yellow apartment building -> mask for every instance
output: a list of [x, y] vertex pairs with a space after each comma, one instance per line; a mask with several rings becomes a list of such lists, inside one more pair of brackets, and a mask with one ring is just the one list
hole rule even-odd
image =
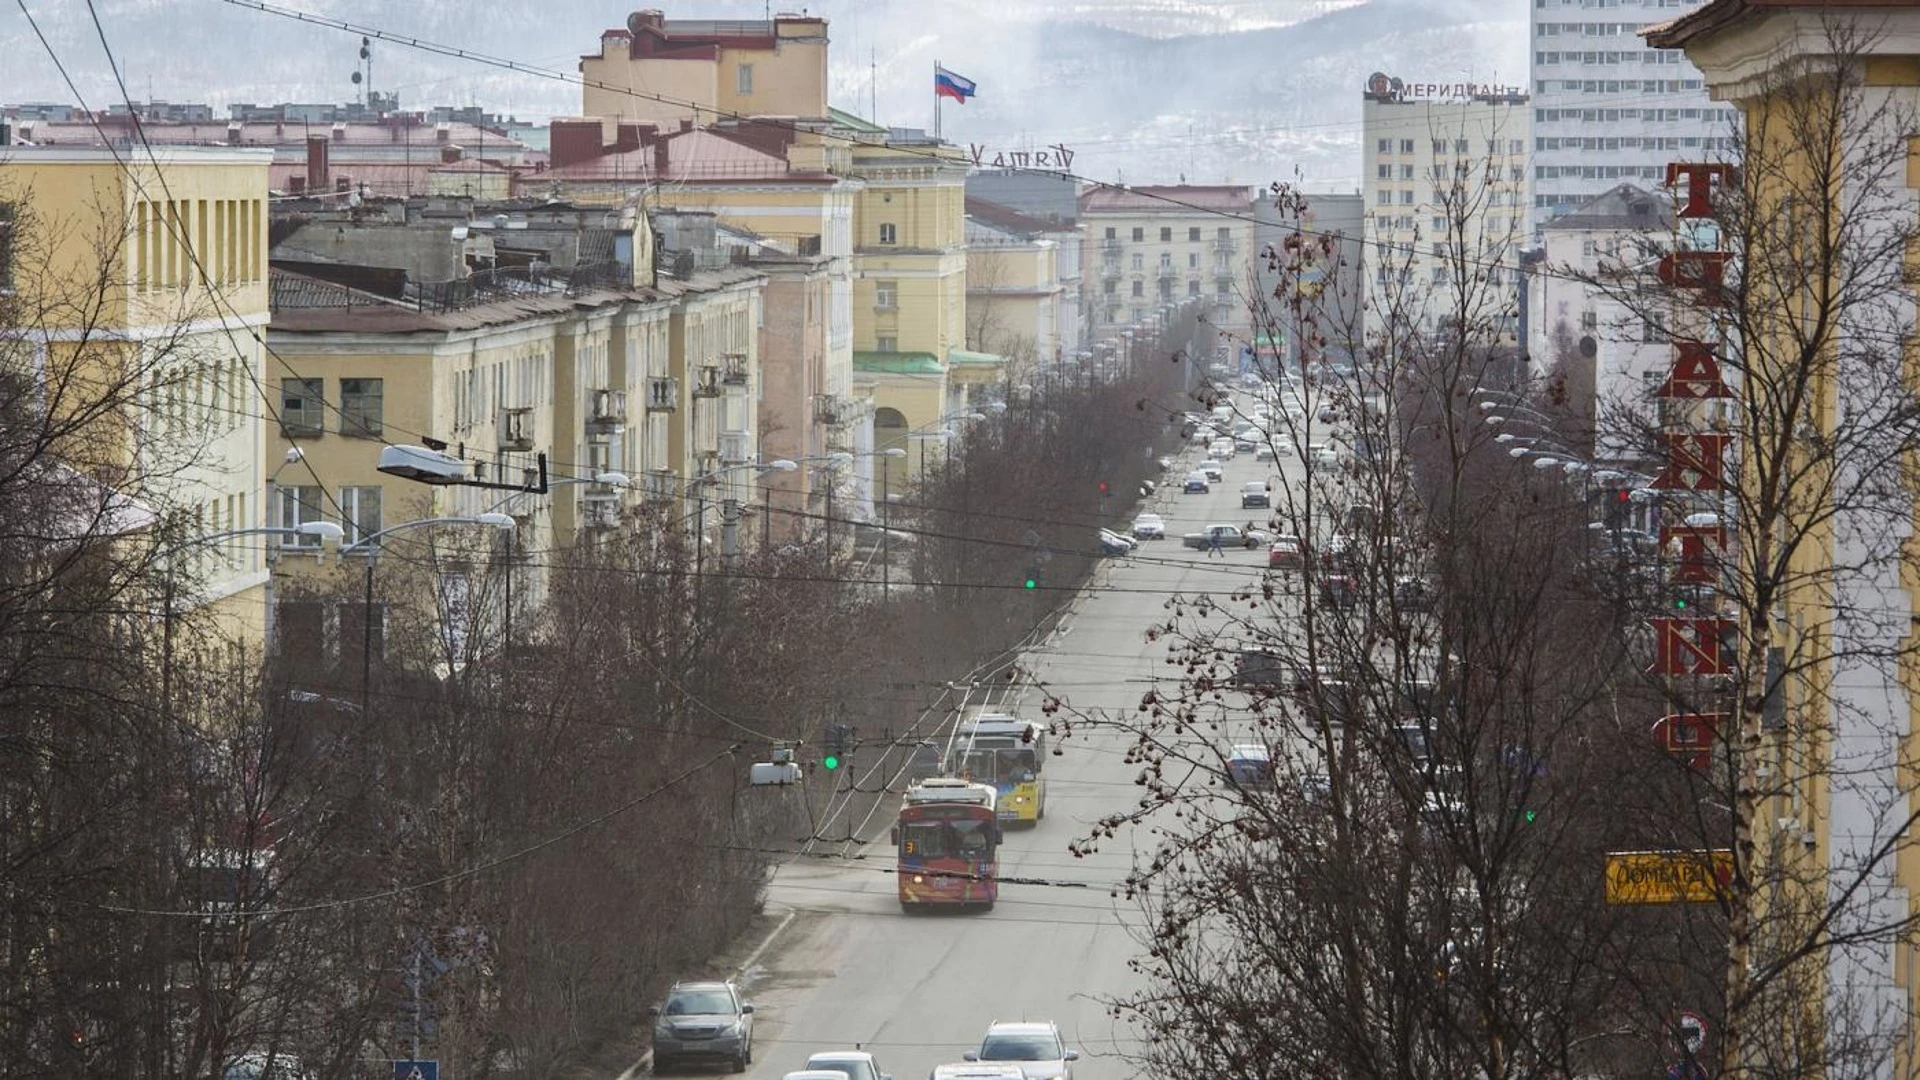
[[1004, 357], [1003, 377], [1011, 384], [1032, 383], [1041, 364], [1051, 363], [1061, 354], [1061, 322], [1065, 304], [1078, 302], [1061, 279], [1061, 244], [1051, 236], [1059, 227], [983, 200], [966, 199], [967, 275], [966, 349]]
[[1206, 321], [1215, 328], [1215, 359], [1228, 359], [1251, 344], [1254, 267], [1254, 206], [1250, 189], [1232, 186], [1178, 185], [1174, 186], [1096, 187], [1082, 193], [1080, 210], [1084, 236], [1083, 274], [1094, 280], [1087, 310], [1087, 340], [1112, 338], [1133, 327], [1151, 326], [1161, 306], [1203, 297], [1207, 303]]
[[784, 14], [761, 20], [668, 19], [661, 10], [634, 11], [623, 28], [609, 29], [601, 35], [599, 53], [580, 57], [579, 69], [583, 80], [583, 115], [644, 123], [673, 123], [688, 115], [704, 126], [722, 118], [772, 115], [810, 119], [826, 118], [829, 83], [827, 20], [819, 17]]
[[205, 606], [220, 637], [253, 650], [262, 643], [267, 565], [259, 536], [199, 546], [198, 538], [266, 523], [266, 406], [260, 391], [265, 368], [257, 334], [268, 322], [267, 210], [269, 150], [168, 147], [146, 149], [0, 146], [0, 205], [10, 227], [9, 243], [0, 246], [0, 284], [14, 291], [33, 321], [23, 328], [47, 386], [80, 388], [46, 402], [53, 410], [97, 407], [100, 394], [129, 394], [136, 405], [63, 452], [68, 466], [141, 505], [158, 518], [157, 543], [193, 545], [171, 557], [193, 588], [175, 606]]
[[[1908, 1077], [1920, 1070], [1920, 943], [1909, 928], [1920, 915], [1920, 848], [1911, 840], [1920, 746], [1916, 736], [1915, 590], [1920, 587], [1914, 488], [1904, 481], [1863, 487], [1841, 464], [1837, 496], [1816, 478], [1771, 523], [1736, 522], [1743, 545], [1776, 528], [1805, 536], [1776, 609], [1741, 621], [1743, 655], [1758, 646], [1781, 656], [1778, 714], [1762, 714], [1759, 751], [1747, 770], [1759, 796], [1750, 877], [1763, 884], [1751, 906], [1777, 926], [1794, 909], [1830, 917], [1797, 1002], [1771, 1007], [1732, 1056], [1743, 1067], [1797, 1034], [1802, 1052], [1835, 1054], [1803, 1074]], [[1910, 119], [1920, 105], [1920, 9], [1906, 2], [1713, 0], [1643, 33], [1655, 48], [1680, 49], [1701, 70], [1713, 98], [1737, 106], [1746, 130], [1742, 187], [1761, 221], [1786, 225], [1745, 261], [1765, 317], [1741, 356], [1743, 415], [1793, 417], [1792, 447], [1832, 445], [1845, 460], [1872, 458], [1871, 470], [1905, 475], [1913, 468], [1913, 445], [1898, 446], [1894, 461], [1867, 447], [1885, 396], [1911, 401], [1915, 282], [1920, 280], [1920, 253], [1911, 240], [1920, 193], [1920, 143]], [[1795, 409], [1767, 396], [1770, 386], [1798, 384], [1792, 371], [1810, 340], [1818, 345], [1808, 403]], [[1858, 251], [1905, 244], [1904, 274], [1877, 278]], [[1778, 948], [1761, 923], [1749, 961], [1764, 965]], [[1828, 236], [1855, 249], [1835, 265], [1818, 254]], [[1824, 305], [1827, 273], [1855, 276]], [[1759, 479], [1750, 462], [1739, 478], [1752, 506]], [[1831, 312], [1824, 338], [1810, 335], [1818, 312]], [[1812, 281], [1778, 271], [1788, 265], [1812, 268]], [[1742, 550], [1742, 577], [1752, 577], [1753, 552]], [[1819, 478], [1820, 459], [1811, 455], [1800, 466]], [[1769, 628], [1757, 644], [1755, 622]]]

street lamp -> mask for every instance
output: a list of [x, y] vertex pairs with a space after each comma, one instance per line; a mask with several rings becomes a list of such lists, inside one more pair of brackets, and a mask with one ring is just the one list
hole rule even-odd
[[467, 525], [511, 529], [516, 521], [508, 514], [490, 511], [472, 516], [444, 516], [406, 522], [377, 531], [341, 548], [341, 556], [366, 552], [364, 595], [363, 640], [363, 676], [361, 708], [363, 717], [371, 717], [370, 701], [372, 618], [374, 567], [378, 541], [389, 535], [436, 525]]
[[[504, 648], [509, 668], [512, 662], [512, 634], [514, 611], [514, 565], [516, 557], [516, 531], [509, 530], [504, 585]], [[631, 479], [625, 472], [605, 471], [583, 478], [570, 477], [548, 480], [549, 493], [553, 488], [585, 484], [599, 484], [620, 487], [631, 486]], [[502, 511], [516, 499], [538, 493], [522, 490], [510, 493], [487, 508], [483, 513], [492, 514]]]
[[[704, 533], [704, 515], [706, 500], [703, 484], [722, 484], [726, 477], [735, 472], [752, 471], [762, 475], [773, 472], [794, 472], [799, 466], [794, 460], [781, 458], [761, 463], [742, 463], [725, 466], [690, 479], [686, 485], [689, 492], [698, 489], [695, 536], [696, 580], [703, 571], [705, 538]], [[737, 553], [738, 537], [739, 498], [728, 494], [723, 499], [723, 521], [722, 550], [723, 556], [730, 558]]]
[[[259, 535], [318, 539], [323, 543], [328, 540], [339, 541], [344, 535], [344, 527], [331, 521], [316, 520], [302, 522], [292, 527], [256, 527], [228, 530], [190, 539], [157, 551], [155, 557], [167, 559], [167, 566], [162, 601], [163, 634], [161, 703], [163, 719], [170, 718], [174, 599], [174, 555], [186, 549], [242, 537]], [[263, 600], [270, 624], [272, 605], [272, 573], [269, 565], [267, 578], [263, 586]], [[290, 451], [288, 461], [296, 460]]]

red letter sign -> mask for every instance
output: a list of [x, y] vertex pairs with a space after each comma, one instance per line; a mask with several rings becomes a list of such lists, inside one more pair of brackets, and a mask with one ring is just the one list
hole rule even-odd
[[1674, 344], [1678, 352], [1669, 376], [1656, 391], [1655, 397], [1666, 399], [1695, 399], [1728, 398], [1732, 396], [1721, 377], [1712, 347], [1702, 342], [1677, 339]]
[[1725, 448], [1731, 440], [1730, 436], [1716, 433], [1662, 432], [1657, 435], [1666, 451], [1668, 462], [1650, 486], [1654, 489], [1706, 492], [1723, 490], [1723, 463]]
[[1729, 184], [1733, 178], [1732, 166], [1721, 163], [1668, 163], [1665, 184], [1671, 188], [1685, 179], [1687, 200], [1677, 214], [1682, 218], [1709, 218], [1715, 215], [1712, 202], [1714, 180]]
[[1723, 648], [1723, 636], [1730, 636], [1737, 630], [1733, 620], [1708, 619], [1656, 618], [1648, 621], [1655, 632], [1656, 656], [1647, 674], [1662, 676], [1706, 676], [1730, 674], [1733, 670], [1733, 658], [1729, 649]]
[[1661, 543], [1664, 548], [1678, 544], [1678, 558], [1671, 571], [1669, 582], [1677, 584], [1715, 584], [1718, 579], [1717, 559], [1719, 551], [1725, 544], [1725, 529], [1719, 526], [1699, 527], [1682, 525], [1662, 527]]

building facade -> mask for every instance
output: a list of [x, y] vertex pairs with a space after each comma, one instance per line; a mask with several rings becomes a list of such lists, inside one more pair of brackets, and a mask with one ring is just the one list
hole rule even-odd
[[[1302, 277], [1300, 288], [1311, 291], [1326, 323], [1342, 327], [1360, 319], [1366, 295], [1361, 270], [1369, 262], [1361, 245], [1365, 227], [1365, 202], [1361, 191], [1307, 193], [1305, 209], [1297, 221], [1283, 215], [1275, 198], [1264, 196], [1256, 200], [1256, 275], [1260, 296], [1273, 297], [1280, 284], [1280, 274], [1264, 253], [1274, 249], [1297, 227], [1308, 239], [1332, 238], [1336, 246], [1329, 265], [1322, 265]], [[1256, 354], [1265, 364], [1277, 360], [1299, 361], [1297, 328], [1289, 325], [1284, 309], [1277, 305], [1255, 326]], [[1346, 360], [1344, 334], [1328, 334], [1327, 356]]]
[[1586, 0], [1538, 0], [1530, 6], [1532, 118], [1532, 225], [1536, 230], [1551, 218], [1569, 212], [1625, 181], [1648, 187], [1664, 182], [1665, 163], [1676, 159], [1701, 160], [1718, 157], [1730, 146], [1735, 110], [1710, 99], [1700, 71], [1680, 51], [1651, 48], [1637, 36], [1638, 29], [1699, 5], [1700, 0], [1621, 0], [1601, 6]]
[[973, 351], [996, 354], [1006, 359], [1005, 378], [1012, 383], [1031, 383], [1040, 364], [1056, 361], [1067, 349], [1060, 330], [1071, 297], [1059, 274], [1062, 250], [1078, 247], [1078, 237], [1070, 234], [1066, 245], [1054, 240], [1048, 225], [978, 199], [966, 200], [967, 278], [966, 348]]
[[258, 337], [268, 322], [268, 150], [156, 146], [151, 152], [64, 145], [0, 147], [0, 203], [6, 207], [8, 243], [0, 245], [0, 283], [37, 315], [30, 332], [50, 410], [103, 412], [78, 444], [56, 448], [64, 465], [132, 504], [182, 581], [194, 583], [174, 603], [208, 609], [222, 638], [255, 648], [263, 641], [267, 563], [259, 538], [202, 543], [204, 536], [262, 527], [268, 521], [267, 413], [261, 393], [266, 367]]
[[[1483, 297], [1512, 296], [1513, 303], [1478, 306], [1495, 325], [1477, 328], [1482, 334], [1518, 337], [1518, 257], [1528, 230], [1528, 153], [1531, 116], [1526, 95], [1518, 89], [1467, 84], [1410, 83], [1376, 72], [1363, 89], [1363, 189], [1369, 301], [1366, 323], [1369, 335], [1439, 332], [1452, 320], [1461, 290], [1469, 284]], [[1388, 327], [1394, 319], [1406, 320], [1405, 327]]]
[[767, 116], [822, 120], [828, 115], [827, 20], [819, 17], [783, 14], [764, 20], [670, 20], [658, 9], [635, 11], [624, 26], [603, 32], [598, 53], [581, 56], [579, 67], [583, 82], [583, 115], [641, 123], [670, 124], [688, 116], [704, 127], [720, 119]]
[[1179, 185], [1175, 186], [1098, 187], [1081, 194], [1080, 218], [1083, 229], [1082, 273], [1091, 282], [1085, 335], [1088, 340], [1115, 338], [1133, 327], [1151, 325], [1162, 306], [1197, 301], [1207, 304], [1206, 321], [1215, 328], [1214, 354], [1222, 360], [1252, 350], [1253, 307], [1256, 301], [1253, 198], [1247, 187]]

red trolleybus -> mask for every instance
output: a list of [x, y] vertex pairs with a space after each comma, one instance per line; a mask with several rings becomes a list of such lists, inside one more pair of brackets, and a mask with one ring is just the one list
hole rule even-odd
[[991, 910], [997, 897], [997, 848], [1001, 838], [996, 812], [996, 792], [992, 786], [944, 776], [927, 780], [907, 790], [893, 834], [897, 857], [898, 898], [904, 912], [933, 906], [977, 906]]

